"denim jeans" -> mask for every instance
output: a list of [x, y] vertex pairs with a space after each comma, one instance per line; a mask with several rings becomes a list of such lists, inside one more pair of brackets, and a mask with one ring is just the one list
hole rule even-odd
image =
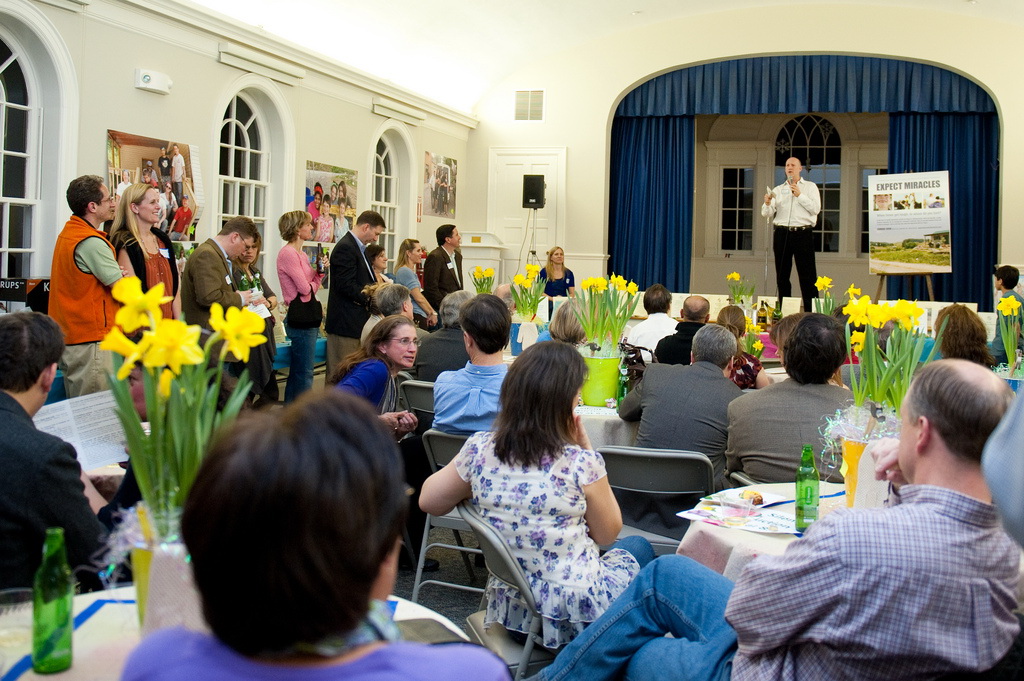
[[655, 559], [655, 552], [649, 541], [642, 537], [638, 536], [628, 536], [616, 541], [609, 549], [623, 549], [632, 555], [637, 561], [640, 567], [643, 568]]
[[[650, 563], [602, 616], [560, 652], [553, 663], [534, 678], [541, 681], [559, 681], [577, 679], [596, 681], [624, 678], [630, 681], [648, 681], [668, 678], [689, 681], [723, 681], [728, 679], [737, 645], [735, 633], [723, 616], [733, 585], [731, 581], [688, 558], [679, 556], [663, 556]], [[664, 638], [670, 632], [674, 638]]]
[[291, 341], [291, 354], [289, 371], [285, 391], [284, 402], [289, 403], [312, 387], [315, 351], [315, 347], [319, 332], [319, 328], [299, 329], [285, 324], [287, 336]]

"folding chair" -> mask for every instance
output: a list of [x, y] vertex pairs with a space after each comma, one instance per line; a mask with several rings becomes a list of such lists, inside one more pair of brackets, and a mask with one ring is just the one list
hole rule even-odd
[[[696, 499], [714, 492], [714, 469], [708, 457], [700, 452], [620, 446], [606, 446], [598, 448], [604, 459], [610, 484], [617, 497], [626, 492], [634, 499], [638, 498], [646, 505], [668, 502], [674, 497], [686, 495]], [[623, 507], [624, 526], [618, 537], [641, 536], [649, 540], [657, 555], [674, 554], [679, 544], [680, 539], [642, 529], [633, 524], [637, 520], [629, 516], [630, 505]], [[687, 526], [687, 521], [678, 519], [681, 528]], [[681, 507], [675, 510], [685, 510]]]
[[[465, 546], [460, 532], [472, 532], [469, 526], [455, 510], [443, 516], [435, 516], [427, 514], [411, 600], [417, 603], [420, 589], [423, 585], [432, 584], [483, 594], [483, 588], [435, 579], [423, 580], [423, 566], [428, 550], [437, 547], [460, 551], [471, 582], [476, 579], [473, 563], [468, 554], [480, 554], [482, 550]], [[423, 443], [432, 472], [435, 472], [451, 461], [458, 453], [468, 437], [464, 435], [454, 435], [431, 429], [425, 432], [422, 437]], [[456, 545], [439, 542], [429, 543], [429, 533], [432, 527], [441, 527], [451, 529], [455, 537]], [[403, 389], [411, 383], [423, 383], [416, 381], [408, 381], [403, 384]]]
[[418, 420], [417, 433], [421, 434], [431, 427], [434, 416], [433, 383], [410, 379], [402, 381], [398, 386], [399, 402], [403, 408], [413, 412]]
[[498, 623], [493, 623], [487, 628], [484, 624], [486, 610], [479, 611], [467, 617], [468, 633], [472, 640], [486, 647], [504, 660], [517, 681], [527, 674], [534, 674], [554, 660], [554, 652], [540, 646], [543, 640], [541, 634], [542, 619], [525, 573], [504, 539], [479, 513], [468, 500], [459, 505], [458, 512], [478, 538], [489, 571], [494, 577], [519, 590], [522, 601], [526, 608], [529, 633], [524, 645], [514, 640], [506, 629]]

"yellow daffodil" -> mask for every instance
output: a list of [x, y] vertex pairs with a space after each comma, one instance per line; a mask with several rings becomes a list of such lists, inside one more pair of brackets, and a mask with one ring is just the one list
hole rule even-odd
[[[173, 373], [179, 374], [183, 365], [195, 365], [205, 361], [205, 355], [199, 344], [201, 328], [197, 325], [190, 326], [179, 320], [161, 319], [154, 330], [144, 332], [143, 343], [146, 345], [142, 363], [148, 368], [170, 368]], [[213, 307], [219, 307], [218, 303]]]
[[853, 299], [842, 309], [843, 313], [849, 317], [849, 324], [856, 326], [861, 326], [868, 323], [868, 310], [871, 304], [870, 297], [865, 295], [857, 299]]
[[815, 286], [818, 291], [824, 291], [832, 288], [832, 281], [829, 277], [823, 276], [819, 276], [816, 281]]
[[1013, 296], [1002, 297], [997, 306], [997, 311], [1006, 317], [1016, 315], [1021, 306], [1020, 301]]
[[761, 351], [764, 349], [764, 345], [762, 341], [760, 340], [756, 340], [753, 344], [752, 346], [755, 351]]
[[122, 304], [115, 317], [115, 323], [122, 327], [125, 332], [133, 332], [141, 327], [150, 325], [150, 316], [157, 322], [162, 316], [160, 305], [169, 302], [174, 298], [164, 296], [164, 283], [158, 283], [144, 293], [141, 287], [141, 280], [137, 277], [127, 277], [119, 280], [114, 285], [111, 292], [113, 297]]
[[852, 301], [855, 297], [861, 295], [861, 289], [856, 287], [852, 283], [846, 292], [848, 299]]
[[473, 272], [474, 276], [478, 278], [484, 276], [483, 273], [483, 268], [479, 265], [474, 268]]
[[527, 264], [525, 267], [528, 277], [532, 278], [536, 278], [539, 274], [541, 267], [537, 265], [531, 264]]
[[133, 368], [145, 351], [146, 340], [137, 344], [128, 339], [119, 328], [114, 327], [106, 336], [99, 346], [101, 350], [111, 351], [125, 358], [117, 373], [117, 379], [122, 381], [126, 379]]
[[859, 353], [864, 350], [865, 333], [860, 331], [853, 331], [850, 335], [850, 342], [852, 350]]
[[607, 280], [602, 277], [596, 277], [593, 281], [593, 288], [599, 292], [603, 292], [607, 290], [609, 283]]
[[483, 273], [484, 277], [493, 277], [494, 275], [494, 269], [492, 268], [486, 268]]
[[175, 376], [173, 372], [168, 369], [164, 369], [161, 373], [158, 384], [158, 394], [164, 399], [168, 399], [170, 396], [171, 385]]
[[925, 311], [914, 302], [899, 299], [892, 308], [891, 315], [892, 319], [896, 320], [905, 330], [909, 331], [913, 329], [917, 321]]
[[521, 274], [516, 274], [513, 279], [513, 283], [519, 286], [524, 286], [527, 281], [525, 276]]
[[734, 271], [726, 276], [727, 281], [728, 280], [735, 281], [740, 281], [740, 277], [739, 273]]
[[218, 302], [211, 305], [210, 328], [219, 334], [225, 343], [221, 353], [230, 352], [242, 362], [247, 362], [250, 354], [250, 348], [257, 346], [267, 341], [267, 337], [262, 334], [265, 328], [263, 318], [247, 309], [231, 307], [225, 312]]
[[887, 305], [876, 304], [872, 304], [867, 307], [866, 313], [867, 317], [867, 323], [876, 328], [880, 328], [885, 325], [888, 321], [895, 318], [893, 314], [893, 308]]
[[638, 293], [638, 285], [634, 282], [629, 282], [626, 288], [626, 292], [630, 295], [634, 295]]
[[525, 288], [530, 288], [533, 286], [534, 280], [531, 276], [525, 280], [525, 281], [523, 285]]

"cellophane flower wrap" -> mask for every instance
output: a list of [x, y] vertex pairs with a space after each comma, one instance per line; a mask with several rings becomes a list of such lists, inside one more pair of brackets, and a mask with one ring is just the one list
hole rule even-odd
[[493, 268], [483, 268], [477, 265], [471, 272], [471, 276], [477, 294], [492, 294], [494, 277], [495, 273]]
[[610, 357], [619, 356], [618, 344], [624, 332], [627, 323], [632, 316], [639, 300], [637, 284], [613, 273], [607, 280], [602, 277], [588, 278], [583, 280], [576, 295], [577, 299], [576, 315], [586, 335], [587, 343], [583, 349], [589, 348], [589, 355], [595, 357]]
[[[229, 354], [240, 361], [247, 361], [252, 348], [266, 342], [264, 319], [249, 310], [232, 307], [225, 311], [219, 303], [211, 306], [210, 326], [214, 333], [200, 346], [201, 327], [162, 317], [159, 305], [170, 301], [161, 282], [143, 293], [139, 278], [124, 278], [114, 285], [112, 295], [123, 305], [117, 314], [114, 327], [99, 346], [124, 358], [115, 375], [110, 375], [110, 384], [145, 508], [140, 517], [141, 529], [147, 541], [163, 541], [176, 532], [178, 517], [212, 437], [219, 428], [235, 418], [252, 384], [244, 371], [229, 396], [218, 407], [224, 363]], [[127, 377], [138, 364], [141, 368], [148, 432], [134, 405]], [[141, 332], [141, 338], [134, 342], [126, 335]]]
[[738, 272], [734, 271], [726, 276], [727, 283], [730, 293], [730, 297], [733, 304], [741, 307], [745, 307], [753, 302], [755, 290], [755, 285], [746, 281]]
[[516, 274], [512, 281], [511, 292], [515, 305], [515, 317], [518, 322], [535, 322], [540, 301], [545, 297], [544, 290], [547, 280], [539, 276], [541, 268], [537, 265], [527, 264], [525, 268], [526, 274]]

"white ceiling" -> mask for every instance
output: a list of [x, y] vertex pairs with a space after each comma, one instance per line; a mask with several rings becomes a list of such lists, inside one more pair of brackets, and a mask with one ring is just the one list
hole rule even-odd
[[[459, 110], [470, 113], [491, 84], [514, 72], [522, 58], [534, 59], [631, 28], [694, 15], [731, 9], [758, 8], [779, 5], [779, 0], [615, 0], [523, 0], [501, 3], [496, 0], [381, 0], [375, 3], [361, 0], [193, 0], [199, 4]], [[988, 18], [1024, 25], [1024, 0], [889, 0], [888, 4]], [[879, 0], [844, 0], [844, 4], [880, 5]], [[821, 0], [790, 0], [791, 4], [812, 4]]]

